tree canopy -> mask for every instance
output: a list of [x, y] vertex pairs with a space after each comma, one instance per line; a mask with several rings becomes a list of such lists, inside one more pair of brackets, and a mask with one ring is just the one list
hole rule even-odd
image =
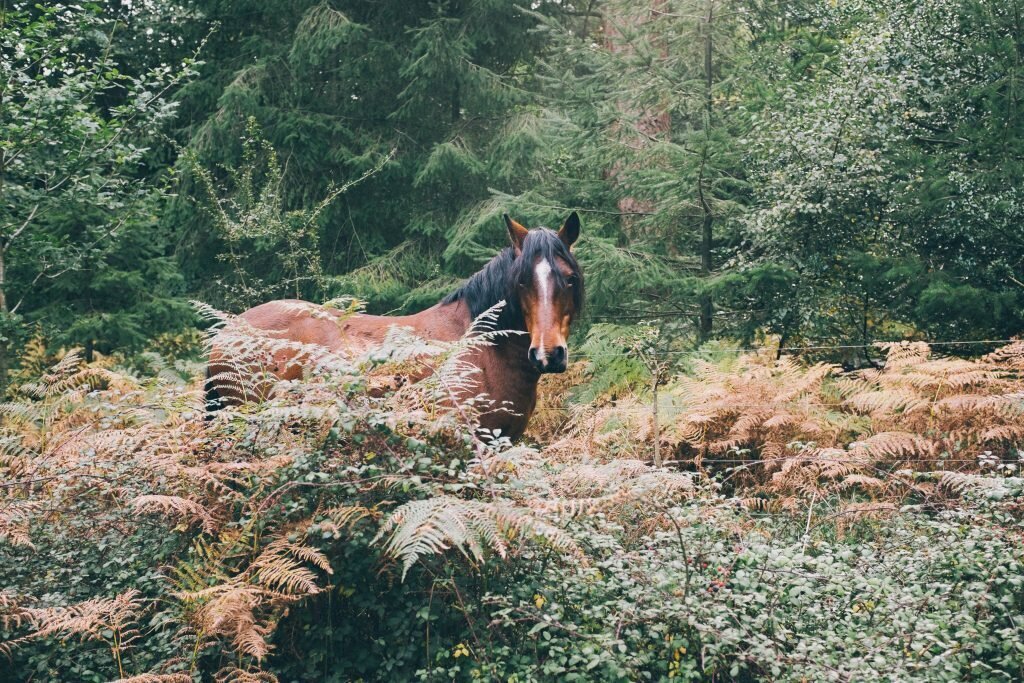
[[275, 297], [360, 297], [372, 312], [409, 312], [433, 303], [505, 244], [499, 216], [507, 211], [530, 225], [555, 225], [571, 208], [582, 211], [586, 235], [578, 250], [589, 280], [589, 324], [653, 321], [676, 346], [687, 347], [715, 338], [794, 345], [854, 345], [889, 339], [955, 340], [1008, 337], [1021, 331], [1024, 304], [1019, 95], [1021, 28], [1013, 6], [990, 0], [915, 2], [796, 0], [780, 5], [752, 0], [662, 0], [649, 7], [622, 1], [512, 3], [502, 0], [427, 3], [301, 0], [284, 11], [266, 0], [148, 0], [100, 5], [5, 3], [3, 12], [0, 291], [9, 366], [26, 340], [130, 354], [146, 348], [149, 338], [193, 324], [184, 302], [194, 297], [235, 311]]

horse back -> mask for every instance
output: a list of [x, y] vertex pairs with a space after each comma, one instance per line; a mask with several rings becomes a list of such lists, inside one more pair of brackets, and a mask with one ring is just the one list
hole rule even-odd
[[[453, 341], [460, 338], [469, 324], [468, 314], [459, 305], [441, 304], [411, 316], [378, 316], [348, 313], [300, 300], [279, 300], [258, 305], [240, 314], [239, 320], [267, 337], [320, 346], [344, 357], [353, 358], [382, 343], [393, 326], [410, 327], [416, 335], [428, 339], [442, 341]], [[271, 385], [267, 383], [251, 388], [256, 396], [243, 395], [239, 387], [245, 381], [216, 383], [216, 377], [230, 377], [236, 370], [238, 359], [232, 357], [235, 352], [231, 347], [215, 340], [211, 349], [206, 388], [208, 405], [215, 409], [229, 403], [234, 404], [253, 399], [262, 400], [269, 396]], [[277, 379], [290, 380], [301, 379], [305, 367], [297, 349], [285, 348], [274, 352], [268, 367]]]

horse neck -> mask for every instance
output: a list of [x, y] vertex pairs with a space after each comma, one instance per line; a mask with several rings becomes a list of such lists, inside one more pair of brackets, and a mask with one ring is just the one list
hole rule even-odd
[[481, 424], [489, 428], [500, 428], [503, 434], [515, 439], [521, 436], [536, 406], [540, 375], [528, 361], [529, 337], [522, 335], [510, 335], [496, 339], [494, 345], [480, 349], [473, 363], [481, 369], [480, 387], [494, 403], [495, 407], [507, 407], [511, 412], [498, 412], [481, 417]]
[[503, 369], [508, 372], [513, 372], [525, 379], [530, 380], [535, 387], [540, 375], [529, 362], [528, 355], [530, 340], [526, 334], [510, 334], [493, 339], [494, 345], [483, 349], [495, 362], [500, 363]]
[[[489, 428], [501, 428], [502, 432], [515, 438], [521, 435], [536, 403], [539, 374], [528, 361], [529, 335], [510, 333], [494, 336], [491, 345], [478, 347], [471, 352], [467, 360], [480, 369], [478, 391], [485, 394], [499, 406], [507, 405], [517, 416], [502, 412], [482, 416], [482, 423]], [[466, 306], [458, 302], [439, 304], [405, 321], [424, 337], [452, 341], [462, 338], [471, 328], [473, 321]], [[511, 325], [503, 321], [499, 328], [516, 327], [513, 320]], [[520, 331], [526, 330], [523, 323]]]
[[[500, 319], [495, 329], [507, 332], [497, 335], [491, 341], [491, 345], [482, 347], [478, 352], [476, 364], [481, 367], [493, 398], [500, 401], [508, 400], [521, 407], [529, 406], [531, 410], [536, 398], [536, 393], [540, 375], [529, 361], [528, 352], [530, 345], [530, 338], [526, 331], [525, 323], [521, 315], [516, 318], [505, 317]], [[470, 329], [473, 322], [466, 317], [464, 333]]]
[[[530, 339], [526, 331], [525, 322], [520, 315], [518, 319], [501, 319], [495, 329], [506, 331], [506, 333], [496, 335], [491, 341], [491, 345], [479, 347], [478, 355], [488, 361], [487, 369], [514, 374], [519, 383], [525, 383], [535, 388], [540, 376], [528, 359]], [[470, 329], [474, 323], [463, 306], [458, 310], [462, 314], [459, 323], [461, 328], [460, 336], [464, 336]], [[446, 305], [455, 309], [458, 305]], [[457, 315], [456, 311], [452, 310], [451, 315]]]

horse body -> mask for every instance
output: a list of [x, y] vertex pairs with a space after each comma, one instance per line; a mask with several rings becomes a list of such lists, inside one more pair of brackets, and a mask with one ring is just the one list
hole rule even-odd
[[[480, 426], [517, 440], [523, 433], [536, 404], [538, 382], [542, 373], [564, 371], [567, 361], [566, 338], [571, 321], [582, 304], [582, 275], [569, 249], [579, 232], [578, 219], [574, 213], [558, 233], [545, 229], [529, 231], [505, 216], [513, 246], [502, 251], [467, 283], [434, 306], [415, 314], [404, 316], [347, 315], [337, 310], [298, 300], [271, 301], [242, 312], [240, 319], [271, 337], [318, 345], [345, 357], [355, 357], [384, 342], [390, 327], [406, 327], [423, 339], [450, 342], [463, 338], [477, 316], [503, 300], [506, 304], [498, 317], [496, 329], [523, 332], [497, 338], [492, 345], [470, 349], [465, 360], [478, 369], [475, 389], [496, 404], [480, 417]], [[232, 372], [231, 352], [214, 342], [208, 369], [207, 399], [216, 406], [245, 400], [227, 386], [215, 386], [214, 377]], [[285, 350], [275, 355], [271, 369], [279, 380], [301, 379], [304, 365], [294, 352]], [[268, 397], [270, 386], [257, 390], [259, 399]]]

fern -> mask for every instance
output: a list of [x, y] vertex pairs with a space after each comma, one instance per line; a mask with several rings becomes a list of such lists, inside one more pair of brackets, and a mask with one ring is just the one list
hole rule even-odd
[[137, 511], [155, 510], [177, 516], [187, 523], [199, 522], [206, 533], [212, 533], [216, 525], [213, 517], [205, 507], [196, 501], [178, 496], [149, 494], [137, 497], [131, 503]]
[[387, 538], [383, 546], [385, 555], [400, 560], [403, 566], [403, 579], [415, 563], [425, 557], [441, 554], [452, 548], [457, 549], [470, 559], [483, 563], [485, 547], [503, 558], [509, 556], [511, 539], [521, 536], [541, 541], [555, 549], [582, 557], [582, 553], [570, 535], [529, 510], [520, 509], [506, 504], [461, 499], [450, 496], [438, 496], [433, 498], [406, 503], [393, 512], [382, 524], [374, 542]]
[[30, 641], [54, 636], [65, 638], [76, 636], [86, 640], [104, 641], [116, 648], [116, 657], [140, 635], [135, 625], [143, 610], [143, 603], [137, 590], [132, 589], [112, 598], [97, 598], [66, 606], [41, 608], [19, 606], [8, 600], [0, 600], [0, 609], [7, 611], [2, 620], [6, 623], [22, 626], [27, 624], [31, 629], [30, 634], [0, 644], [0, 652], [9, 656], [12, 650]]
[[193, 679], [191, 675], [184, 673], [170, 673], [166, 674], [147, 673], [123, 678], [119, 678], [111, 683], [193, 683]]

